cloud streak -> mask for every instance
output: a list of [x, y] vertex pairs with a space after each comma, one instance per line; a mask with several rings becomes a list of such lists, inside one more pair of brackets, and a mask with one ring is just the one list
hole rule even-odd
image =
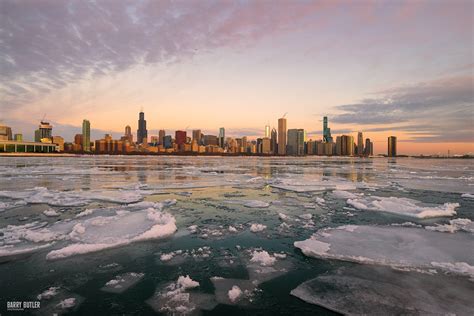
[[[393, 131], [403, 131], [413, 135], [413, 141], [430, 142], [465, 142], [474, 140], [474, 116], [473, 112], [474, 102], [474, 81], [472, 76], [455, 76], [389, 89], [374, 93], [375, 97], [363, 100], [359, 103], [338, 106], [337, 110], [342, 111], [333, 118], [334, 122], [343, 124], [376, 125], [386, 124], [385, 127], [366, 128], [365, 130], [370, 132]], [[422, 137], [418, 134], [427, 134]]]
[[5, 0], [0, 3], [0, 68], [2, 72], [0, 87], [4, 111], [22, 106], [33, 100], [79, 80], [86, 80], [103, 75], [110, 76], [140, 64], [145, 65], [175, 63], [192, 57], [198, 52], [226, 46], [244, 46], [275, 32], [291, 29], [308, 22], [307, 18], [330, 6], [324, 1], [291, 3], [279, 0], [277, 5], [269, 2], [185, 1], [73, 1], [19, 1]]

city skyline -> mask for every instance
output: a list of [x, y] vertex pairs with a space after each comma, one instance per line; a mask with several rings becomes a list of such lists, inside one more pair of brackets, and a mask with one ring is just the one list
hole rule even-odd
[[[123, 127], [128, 124], [135, 131], [139, 128], [129, 118], [142, 108], [146, 111], [149, 135], [157, 135], [160, 128], [167, 131], [200, 129], [216, 136], [221, 125], [226, 127], [226, 135], [255, 138], [264, 134], [265, 124], [277, 129], [277, 119], [288, 111], [288, 129], [306, 129], [309, 138], [321, 139], [320, 118], [326, 115], [332, 118], [331, 134], [355, 134], [361, 130], [376, 144], [374, 153], [383, 153], [388, 136], [397, 135], [399, 152], [411, 154], [463, 153], [474, 152], [473, 95], [473, 77], [472, 2], [459, 0], [451, 2], [347, 2], [327, 1], [259, 3], [227, 2], [166, 3], [139, 1], [134, 4], [99, 2], [85, 4], [78, 2], [28, 2], [2, 1], [0, 27], [7, 31], [0, 53], [2, 107], [0, 121], [29, 138], [43, 115], [68, 140], [80, 130], [83, 117], [91, 121], [91, 138], [98, 138], [109, 132], [117, 137], [123, 134]], [[109, 13], [97, 18], [93, 13], [99, 11]], [[165, 21], [157, 27], [155, 20]]]
[[[282, 133], [277, 132], [275, 127], [267, 123], [260, 134], [252, 135], [228, 133], [225, 127], [220, 127], [217, 131], [190, 128], [173, 130], [157, 129], [147, 129], [146, 124], [145, 114], [141, 108], [137, 125], [137, 133], [132, 133], [130, 125], [126, 125], [123, 132], [107, 132], [95, 129], [95, 133], [91, 133], [94, 129], [92, 128], [89, 120], [83, 118], [82, 127], [82, 134], [78, 134], [76, 130], [72, 130], [74, 137], [64, 137], [55, 132], [62, 142], [61, 146], [64, 147], [64, 143], [80, 144], [82, 148], [73, 150], [88, 152], [89, 142], [98, 141], [105, 138], [111, 139], [127, 139], [130, 143], [138, 145], [145, 144], [159, 144], [163, 145], [165, 134], [173, 143], [182, 144], [187, 143], [186, 138], [195, 140], [196, 132], [200, 132], [200, 137], [208, 136], [216, 138], [216, 145], [223, 148], [223, 142], [227, 139], [236, 139], [243, 138], [247, 141], [255, 141], [268, 138], [272, 142], [273, 132], [277, 133], [279, 142], [289, 144], [288, 138], [291, 133], [295, 133], [292, 138], [301, 140], [303, 149], [295, 149], [291, 148], [277, 149], [274, 155], [295, 155], [308, 154], [307, 142], [315, 142], [332, 143], [337, 146], [338, 139], [342, 137], [342, 143], [349, 141], [355, 146], [354, 152], [349, 151], [345, 153], [336, 152], [334, 147], [334, 155], [366, 156], [366, 145], [370, 146], [368, 150], [369, 155], [384, 155], [395, 156], [400, 153], [397, 136], [390, 135], [383, 141], [375, 141], [380, 146], [374, 146], [374, 141], [369, 138], [363, 138], [364, 131], [336, 130], [337, 135], [332, 133], [328, 121], [328, 117], [324, 116], [320, 121], [322, 125], [320, 132], [314, 131], [309, 135], [305, 129], [297, 128], [287, 128], [287, 112], [279, 119], [276, 125], [279, 131], [286, 131]], [[40, 129], [35, 129], [32, 138], [36, 143], [41, 141], [41, 127], [46, 124], [47, 138], [52, 139], [52, 125], [43, 117], [39, 125]], [[472, 155], [472, 152], [458, 152], [448, 149], [448, 155]], [[16, 130], [15, 135], [21, 135], [22, 140], [29, 141], [28, 135]], [[396, 148], [393, 155], [390, 148], [391, 139], [395, 139]], [[433, 154], [443, 156], [447, 153], [437, 152]], [[144, 135], [143, 141], [139, 141], [140, 135]], [[221, 134], [225, 136], [221, 144]], [[413, 154], [402, 152], [402, 155]], [[12, 131], [12, 127], [4, 125]], [[81, 141], [76, 141], [79, 136]], [[272, 127], [272, 135], [269, 134]], [[85, 132], [88, 137], [84, 137]], [[350, 140], [346, 140], [348, 136]]]

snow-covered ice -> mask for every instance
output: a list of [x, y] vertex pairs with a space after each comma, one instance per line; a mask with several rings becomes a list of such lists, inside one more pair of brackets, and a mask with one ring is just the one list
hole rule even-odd
[[228, 293], [229, 300], [233, 303], [234, 303], [241, 297], [243, 292], [242, 291], [238, 286], [235, 285], [231, 287], [233, 288], [229, 290]]
[[449, 221], [449, 224], [445, 224], [441, 225], [440, 224], [436, 224], [436, 226], [427, 226], [425, 227], [426, 229], [436, 231], [453, 233], [459, 231], [464, 231], [472, 233], [474, 233], [474, 221], [473, 223], [470, 219], [464, 218], [457, 218]]
[[266, 229], [268, 227], [265, 225], [257, 223], [252, 223], [250, 227], [250, 231], [255, 232], [260, 232]]
[[370, 196], [372, 197], [348, 199], [346, 203], [360, 210], [368, 210], [385, 212], [418, 218], [447, 217], [452, 216], [456, 214], [456, 208], [460, 207], [459, 203], [445, 203], [442, 205], [431, 206], [421, 205], [422, 203], [418, 201], [406, 198], [390, 197], [384, 197]]
[[[294, 246], [300, 249], [307, 256], [337, 260], [351, 261], [366, 264], [372, 264], [387, 265], [396, 267], [417, 268], [429, 269], [434, 267], [444, 269], [439, 263], [454, 264], [465, 263], [470, 266], [474, 266], [474, 252], [465, 250], [471, 249], [474, 241], [474, 235], [458, 233], [452, 234], [445, 234], [420, 228], [389, 226], [360, 226], [352, 225], [336, 228], [324, 229], [313, 235], [310, 239], [295, 242]], [[472, 277], [469, 270], [464, 270], [468, 276]], [[436, 266], [431, 263], [438, 262]], [[453, 273], [452, 269], [446, 271]]]
[[276, 258], [272, 256], [266, 251], [265, 250], [259, 251], [255, 250], [254, 252], [253, 250], [252, 256], [250, 260], [252, 262], [257, 263], [263, 266], [270, 266], [274, 264], [276, 260]]
[[116, 208], [107, 208], [97, 211], [98, 215], [93, 217], [83, 216], [70, 220], [56, 222], [52, 224], [45, 222], [33, 222], [22, 225], [8, 225], [0, 230], [0, 256], [10, 256], [22, 253], [31, 252], [60, 243], [60, 248], [50, 251], [47, 255], [47, 259], [59, 259], [79, 254], [83, 254], [126, 245], [136, 242], [162, 238], [172, 235], [176, 230], [175, 218], [170, 214], [162, 210], [166, 206], [172, 204], [172, 200], [161, 203], [142, 203]]
[[128, 272], [117, 276], [113, 279], [107, 282], [102, 289], [102, 291], [113, 293], [122, 293], [139, 282], [143, 278], [145, 274], [144, 273]]
[[146, 302], [157, 312], [175, 315], [185, 315], [196, 312], [200, 310], [212, 310], [217, 304], [213, 295], [196, 292], [191, 292], [189, 291], [199, 286], [199, 282], [192, 279], [188, 276], [180, 276], [177, 281], [164, 286], [164, 288], [158, 288], [153, 296]]
[[37, 295], [37, 299], [40, 300], [46, 299], [46, 300], [50, 299], [58, 294], [58, 289], [59, 291], [60, 287], [51, 287], [49, 288], [43, 292], [41, 294]]
[[448, 277], [441, 274], [432, 275], [416, 272], [399, 271], [384, 267], [358, 265], [353, 267], [341, 268], [336, 271], [319, 276], [300, 285], [290, 293], [308, 303], [316, 304], [339, 313], [349, 315], [398, 315], [402, 314], [425, 315], [470, 315], [474, 309], [474, 302], [471, 297], [474, 290], [474, 283], [467, 280]]

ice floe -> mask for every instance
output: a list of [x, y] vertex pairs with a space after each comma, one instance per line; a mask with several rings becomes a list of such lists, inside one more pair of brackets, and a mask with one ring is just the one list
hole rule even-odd
[[159, 253], [160, 258], [160, 262], [169, 265], [176, 265], [181, 264], [188, 259], [192, 259], [196, 261], [200, 261], [205, 260], [211, 256], [212, 252], [211, 247], [206, 246], [196, 248], [184, 250], [175, 250], [175, 251]]
[[241, 289], [237, 286], [235, 285], [231, 287], [233, 288], [229, 290], [228, 293], [229, 300], [233, 303], [234, 303], [241, 297], [243, 293]]
[[[74, 191], [66, 191], [52, 190], [45, 187], [36, 187], [20, 191], [0, 191], [0, 197], [10, 198], [8, 199], [19, 200], [16, 205], [27, 204], [47, 204], [51, 206], [82, 206], [87, 205], [93, 201], [99, 201], [124, 204], [136, 203], [142, 201], [145, 195], [160, 193], [155, 191], [137, 190], [133, 191], [117, 189], [118, 190]], [[2, 206], [0, 203], [0, 210]]]
[[343, 199], [354, 199], [364, 194], [356, 194], [351, 192], [339, 190], [335, 190], [333, 191], [332, 192], [332, 196], [336, 198]]
[[474, 309], [474, 302], [471, 297], [474, 290], [474, 284], [470, 281], [446, 276], [441, 274], [433, 275], [415, 272], [399, 271], [384, 267], [356, 265], [358, 266], [340, 268], [334, 272], [327, 273], [304, 283], [292, 290], [291, 294], [309, 303], [316, 304], [345, 315], [470, 315]]
[[283, 190], [297, 192], [297, 193], [314, 192], [324, 191], [331, 190], [356, 190], [358, 185], [354, 182], [350, 181], [340, 178], [323, 178], [321, 179], [315, 179], [303, 181], [298, 180], [294, 179], [276, 179], [274, 182], [270, 184], [271, 187]]
[[215, 290], [215, 298], [218, 303], [223, 304], [232, 305], [236, 304], [241, 305], [249, 305], [253, 300], [253, 298], [257, 289], [256, 285], [249, 280], [241, 279], [230, 279], [219, 277], [212, 277], [211, 280], [214, 286]]
[[406, 216], [418, 218], [447, 217], [452, 216], [456, 214], [456, 208], [460, 207], [459, 203], [445, 203], [442, 205], [431, 206], [425, 205], [418, 201], [406, 198], [390, 197], [383, 197], [371, 196], [371, 197], [348, 199], [346, 203], [360, 210], [366, 210], [386, 212]]
[[155, 293], [147, 302], [156, 312], [164, 313], [174, 315], [185, 315], [196, 312], [200, 310], [211, 310], [218, 304], [216, 303], [213, 295], [195, 292], [188, 291], [199, 286], [199, 282], [193, 280], [188, 276], [180, 276], [177, 281], [164, 286], [163, 288], [158, 288]]
[[[375, 264], [399, 267], [428, 269], [433, 268], [444, 268], [438, 264], [434, 266], [432, 262], [457, 264], [464, 263], [470, 266], [474, 266], [474, 252], [465, 250], [472, 249], [474, 238], [473, 234], [444, 234], [419, 228], [388, 226], [361, 226], [352, 225], [325, 229], [319, 231], [307, 240], [294, 242], [294, 246], [300, 249], [306, 255], [311, 257], [358, 262], [366, 264]], [[465, 269], [469, 276], [473, 277], [469, 269]], [[452, 269], [446, 272], [453, 272]]]
[[[61, 248], [50, 251], [47, 255], [47, 259], [56, 259], [123, 246], [136, 242], [162, 238], [172, 235], [176, 230], [175, 218], [170, 214], [161, 210], [165, 205], [169, 205], [172, 201], [160, 203], [141, 203], [128, 206], [119, 207], [119, 209], [109, 208], [100, 211], [102, 215], [86, 218], [82, 217], [64, 221], [59, 221], [49, 225], [45, 222], [34, 222], [23, 225], [9, 225], [0, 229], [0, 257], [32, 252], [52, 245], [56, 242], [61, 241]], [[144, 209], [140, 206], [150, 206]]]
[[246, 201], [244, 204], [245, 207], [252, 208], [266, 208], [270, 206], [271, 205], [267, 202], [256, 200], [252, 200], [250, 201]]
[[252, 256], [250, 260], [252, 262], [260, 264], [262, 266], [271, 266], [275, 263], [276, 259], [273, 255], [272, 257], [267, 251], [264, 250], [260, 251], [255, 250], [257, 251], [253, 251]]
[[55, 217], [60, 215], [57, 211], [52, 209], [48, 209], [48, 210], [43, 211], [43, 214], [46, 216], [51, 217]]
[[250, 231], [255, 232], [260, 232], [266, 229], [268, 227], [265, 225], [257, 223], [252, 223], [250, 227]]
[[40, 300], [46, 299], [50, 299], [58, 294], [58, 289], [59, 291], [60, 287], [51, 287], [49, 288], [43, 292], [41, 294], [37, 295], [37, 299]]
[[102, 289], [102, 291], [113, 293], [122, 293], [139, 282], [143, 278], [145, 274], [144, 273], [128, 272], [117, 276], [113, 279], [107, 282]]
[[446, 232], [453, 233], [459, 231], [464, 231], [472, 233], [474, 233], [474, 221], [473, 223], [470, 219], [462, 218], [457, 218], [452, 220], [451, 221], [450, 219], [449, 224], [444, 224], [442, 225], [438, 224], [435, 226], [426, 226], [425, 228], [429, 230], [437, 231], [442, 232]]
[[80, 223], [81, 226], [79, 234], [74, 234], [76, 243], [67, 246], [60, 249], [54, 250], [47, 254], [47, 259], [58, 259], [76, 255], [108, 249], [127, 245], [134, 242], [163, 238], [171, 235], [177, 230], [174, 217], [168, 213], [164, 213], [151, 208], [141, 211], [129, 212], [112, 216], [87, 219]]
[[62, 309], [69, 309], [75, 306], [76, 304], [76, 298], [72, 297], [73, 298], [67, 298], [61, 301], [57, 304], [57, 308], [58, 307]]

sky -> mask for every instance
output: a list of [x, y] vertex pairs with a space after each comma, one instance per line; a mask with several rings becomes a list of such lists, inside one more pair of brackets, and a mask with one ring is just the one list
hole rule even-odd
[[386, 153], [388, 135], [398, 136], [399, 154], [474, 153], [474, 1], [466, 0], [394, 1], [327, 1], [265, 0], [255, 1], [183, 1], [107, 0], [101, 1], [57, 0], [0, 0], [0, 124], [11, 126], [14, 133], [23, 133], [25, 139], [33, 139], [33, 133], [42, 117], [53, 124], [53, 135], [60, 135], [70, 142], [76, 133], [81, 133], [82, 119], [91, 120], [92, 138], [101, 138], [105, 132], [119, 137], [129, 124], [136, 135], [138, 111], [144, 110], [150, 137], [163, 128], [170, 134], [179, 129], [200, 129], [205, 133], [217, 135], [219, 127], [225, 127], [227, 136], [261, 137], [267, 124], [276, 128], [278, 118], [286, 114], [288, 128], [305, 128], [309, 139], [322, 139], [322, 116], [328, 116], [333, 136], [361, 131], [374, 142], [375, 153]]

